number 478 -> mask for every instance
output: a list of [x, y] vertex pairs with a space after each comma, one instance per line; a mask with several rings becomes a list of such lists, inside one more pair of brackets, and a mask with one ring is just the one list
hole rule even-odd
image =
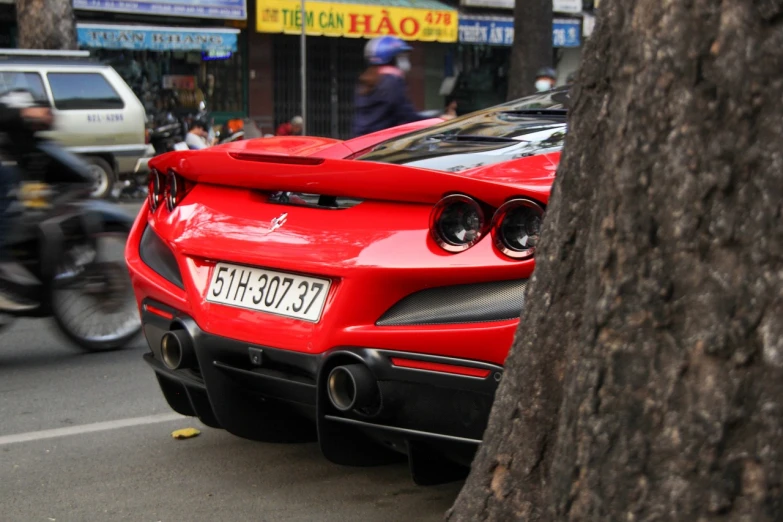
[[428, 12], [426, 16], [425, 15], [425, 20], [428, 24], [437, 25], [441, 24], [446, 25], [450, 25], [452, 17], [451, 13], [437, 12]]

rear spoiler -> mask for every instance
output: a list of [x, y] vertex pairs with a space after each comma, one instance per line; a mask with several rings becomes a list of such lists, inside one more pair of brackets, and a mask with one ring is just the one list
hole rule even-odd
[[[528, 184], [471, 178], [464, 175], [399, 165], [364, 161], [238, 152], [215, 149], [173, 152], [155, 158], [150, 162], [150, 166], [164, 173], [171, 169], [192, 182], [256, 189], [268, 192], [284, 191], [371, 200], [433, 204], [449, 193], [463, 193], [493, 206], [499, 206], [511, 196], [527, 195], [545, 203], [548, 199], [552, 180]], [[497, 166], [490, 165], [479, 170], [487, 170]]]

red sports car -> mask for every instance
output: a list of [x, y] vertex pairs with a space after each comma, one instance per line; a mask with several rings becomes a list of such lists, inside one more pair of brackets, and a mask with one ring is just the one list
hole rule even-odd
[[567, 92], [556, 90], [441, 123], [423, 122], [350, 141], [300, 137], [251, 140], [199, 151], [172, 152], [151, 161], [150, 198], [139, 214], [125, 253], [151, 351], [143, 357], [155, 372], [163, 394], [173, 410], [242, 437], [265, 441], [318, 440], [325, 457], [339, 464], [372, 465], [408, 457], [414, 480], [423, 485], [452, 479], [465, 472], [482, 437], [494, 395], [523, 307], [523, 293], [534, 267], [536, 243], [565, 136]]

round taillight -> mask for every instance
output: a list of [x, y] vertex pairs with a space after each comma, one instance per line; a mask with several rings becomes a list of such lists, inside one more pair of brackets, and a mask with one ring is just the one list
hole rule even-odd
[[523, 198], [518, 198], [506, 202], [497, 210], [493, 218], [492, 231], [495, 246], [504, 254], [515, 259], [525, 259], [533, 257], [540, 238], [540, 233], [544, 215], [544, 209], [537, 203], [531, 200]]
[[162, 175], [157, 170], [153, 169], [150, 172], [148, 182], [148, 198], [150, 209], [154, 212], [162, 202], [164, 196], [163, 189], [163, 182]]
[[439, 201], [432, 211], [430, 219], [430, 230], [434, 239], [440, 247], [449, 252], [460, 252], [466, 250], [474, 245], [483, 237], [485, 229], [484, 213], [480, 205], [470, 197], [462, 195], [450, 195]]

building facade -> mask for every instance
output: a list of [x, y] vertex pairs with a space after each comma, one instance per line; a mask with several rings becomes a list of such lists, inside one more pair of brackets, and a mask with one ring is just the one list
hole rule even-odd
[[204, 102], [216, 121], [246, 116], [248, 112], [247, 85], [247, 44], [246, 31], [248, 14], [245, 0], [207, 0], [196, 2], [185, 0], [150, 1], [98, 0], [73, 0], [77, 23], [77, 35], [80, 48], [90, 50], [93, 56], [113, 66], [134, 90], [151, 113], [160, 110], [189, 113], [197, 112], [200, 102]]
[[[509, 70], [511, 49], [514, 39], [514, 11], [516, 2], [512, 0], [460, 0], [459, 41], [449, 53], [448, 75], [454, 85], [451, 93], [458, 101], [461, 113], [476, 110], [506, 101], [508, 86], [507, 77]], [[552, 39], [553, 51], [552, 62], [556, 68], [558, 85], [565, 84], [569, 75], [578, 69], [581, 58], [581, 50], [585, 35], [585, 18], [592, 21], [592, 0], [553, 0], [553, 30]]]
[[[458, 12], [452, 5], [434, 0], [319, 1], [306, 0], [307, 112], [306, 117], [308, 134], [347, 138], [350, 134], [355, 87], [360, 75], [366, 67], [363, 52], [368, 39], [385, 34], [393, 34], [410, 42], [414, 50], [411, 55], [412, 68], [407, 77], [411, 97], [416, 107], [422, 110], [442, 108], [443, 99], [440, 93], [445, 52], [458, 38]], [[301, 3], [297, 0], [257, 0], [251, 17], [255, 20], [255, 30], [249, 37], [250, 114], [265, 132], [271, 132], [280, 124], [301, 113]]]

